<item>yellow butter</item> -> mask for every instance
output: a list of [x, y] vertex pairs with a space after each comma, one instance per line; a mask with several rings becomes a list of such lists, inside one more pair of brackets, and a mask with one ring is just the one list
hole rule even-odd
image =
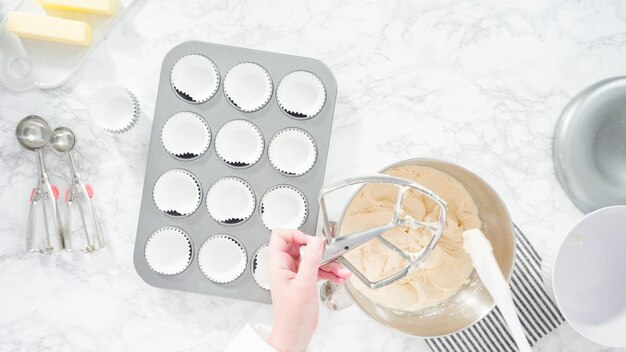
[[38, 4], [45, 8], [71, 11], [104, 15], [114, 15], [116, 11], [117, 0], [37, 0]]
[[85, 22], [71, 20], [19, 12], [10, 12], [7, 19], [7, 30], [24, 38], [84, 46], [90, 45], [92, 40], [92, 28]]

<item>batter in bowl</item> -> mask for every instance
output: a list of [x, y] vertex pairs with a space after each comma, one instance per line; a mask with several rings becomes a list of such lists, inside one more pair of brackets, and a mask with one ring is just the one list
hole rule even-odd
[[[357, 278], [353, 276], [351, 283], [374, 303], [391, 309], [412, 312], [435, 306], [453, 295], [467, 282], [473, 270], [471, 259], [463, 249], [462, 234], [465, 230], [482, 227], [476, 204], [462, 184], [452, 177], [434, 168], [413, 165], [395, 167], [384, 172], [390, 175], [409, 179], [431, 190], [448, 203], [448, 210], [445, 228], [437, 246], [420, 267], [400, 280], [381, 288], [371, 289], [366, 286]], [[343, 220], [340, 231], [341, 235], [351, 234], [386, 224], [390, 221], [398, 191], [398, 186], [389, 184], [367, 184], [358, 192], [349, 206]], [[345, 254], [346, 258], [370, 280], [375, 281], [388, 277], [406, 267], [408, 263], [378, 240], [374, 239]], [[405, 252], [417, 252], [426, 246], [433, 235], [430, 231], [423, 229], [404, 228], [388, 230], [382, 236]], [[403, 206], [405, 214], [422, 221], [437, 222], [440, 209], [436, 203], [419, 192], [410, 190], [404, 199]]]

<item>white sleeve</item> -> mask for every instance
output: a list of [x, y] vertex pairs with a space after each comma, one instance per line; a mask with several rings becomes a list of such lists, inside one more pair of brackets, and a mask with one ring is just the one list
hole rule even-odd
[[224, 352], [247, 352], [251, 351], [260, 352], [276, 352], [276, 350], [267, 343], [266, 340], [269, 336], [271, 332], [271, 328], [269, 326], [258, 324], [254, 328], [248, 324], [247, 324], [238, 334], [235, 338], [228, 346]]

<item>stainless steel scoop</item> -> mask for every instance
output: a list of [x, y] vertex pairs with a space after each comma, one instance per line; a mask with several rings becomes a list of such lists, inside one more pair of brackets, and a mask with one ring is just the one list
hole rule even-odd
[[30, 196], [30, 207], [27, 228], [26, 247], [29, 252], [37, 252], [50, 253], [64, 248], [63, 228], [60, 221], [56, 199], [58, 198], [58, 191], [56, 187], [50, 184], [46, 171], [42, 149], [48, 144], [50, 139], [51, 129], [46, 120], [39, 116], [31, 115], [19, 121], [16, 130], [16, 136], [19, 142], [25, 149], [36, 152], [37, 160], [38, 181]]
[[[447, 214], [447, 203], [430, 190], [419, 184], [407, 179], [381, 174], [376, 175], [350, 178], [331, 185], [321, 190], [319, 198], [324, 224], [324, 230], [326, 244], [321, 264], [326, 264], [334, 260], [338, 260], [370, 288], [379, 288], [390, 284], [405, 276], [418, 268], [423, 261], [429, 256], [437, 244], [443, 232]], [[343, 188], [368, 183], [379, 183], [392, 184], [398, 186], [397, 197], [390, 223], [361, 232], [336, 237], [335, 229], [341, 229], [341, 222], [336, 224], [329, 220], [325, 197], [329, 194]], [[342, 255], [358, 246], [372, 239], [376, 239], [410, 263], [403, 269], [387, 277], [377, 281], [371, 281], [347, 260]], [[395, 227], [426, 228], [432, 232], [433, 236], [427, 245], [420, 252], [410, 253], [399, 248], [380, 235]], [[418, 221], [403, 213], [403, 200], [409, 190], [415, 190], [436, 202], [440, 209], [438, 222], [433, 223]]]
[[[70, 250], [79, 250], [85, 252], [90, 252], [98, 249], [104, 247], [104, 242], [98, 219], [92, 204], [93, 191], [91, 187], [83, 182], [77, 170], [71, 151], [75, 147], [76, 139], [74, 134], [69, 128], [63, 127], [58, 127], [51, 134], [51, 144], [56, 151], [65, 155], [69, 166], [71, 177], [71, 183], [65, 197], [67, 208], [65, 226], [66, 248]], [[75, 215], [74, 207], [77, 207], [78, 213], [80, 219], [78, 231], [74, 231], [72, 222]], [[73, 232], [78, 232], [75, 236]]]

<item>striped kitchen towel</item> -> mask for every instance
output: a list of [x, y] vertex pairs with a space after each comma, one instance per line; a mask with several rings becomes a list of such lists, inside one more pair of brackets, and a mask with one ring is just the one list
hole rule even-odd
[[[516, 255], [514, 268], [510, 283], [513, 298], [522, 326], [531, 345], [556, 328], [562, 323], [564, 319], [557, 307], [544, 288], [541, 272], [541, 258], [535, 249], [517, 226], [515, 226], [516, 240]], [[496, 308], [480, 321], [463, 331], [444, 337], [425, 340], [433, 352], [440, 352], [510, 352], [517, 351], [514, 341], [498, 308]]]

